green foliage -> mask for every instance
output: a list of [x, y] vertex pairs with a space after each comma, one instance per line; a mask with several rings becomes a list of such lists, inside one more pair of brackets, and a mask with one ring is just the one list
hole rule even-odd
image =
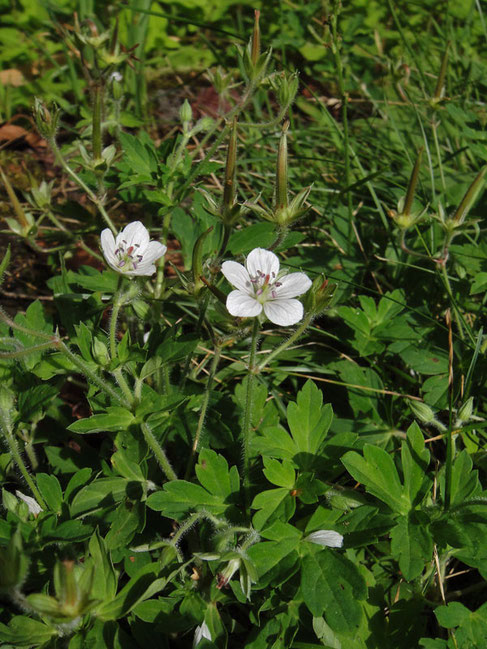
[[[487, 261], [482, 205], [485, 188], [485, 21], [480, 3], [410, 3], [369, 1], [280, 3], [186, 0], [165, 3], [33, 2], [2, 3], [0, 100], [4, 202], [0, 279], [5, 303], [0, 310], [0, 473], [3, 509], [0, 518], [0, 644], [6, 648], [135, 649], [146, 646], [272, 649], [479, 649], [485, 645], [487, 618], [483, 595], [487, 578], [485, 297]], [[276, 276], [263, 267], [248, 280], [240, 267], [230, 290], [224, 261], [251, 266], [248, 256], [256, 247], [274, 251], [283, 272]], [[243, 308], [235, 318], [225, 306], [232, 289], [243, 291], [259, 316]], [[304, 280], [284, 273], [304, 273], [311, 281], [310, 291], [279, 302], [278, 291]], [[148, 230], [131, 239], [120, 231], [137, 220]], [[162, 252], [146, 274], [126, 273], [146, 268], [148, 250]], [[267, 299], [289, 324], [267, 317]], [[34, 94], [34, 119], [41, 137], [33, 135], [29, 115]], [[109, 255], [107, 241], [107, 229], [118, 237]]]

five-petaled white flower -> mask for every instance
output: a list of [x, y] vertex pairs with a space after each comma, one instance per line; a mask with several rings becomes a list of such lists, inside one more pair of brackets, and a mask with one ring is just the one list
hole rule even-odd
[[303, 273], [289, 273], [279, 271], [279, 261], [277, 256], [270, 251], [260, 248], [255, 248], [247, 257], [245, 266], [233, 261], [227, 261], [222, 264], [221, 270], [225, 277], [236, 289], [227, 296], [226, 306], [231, 315], [241, 317], [256, 317], [263, 311], [269, 320], [275, 324], [283, 326], [294, 325], [303, 318], [303, 304], [294, 298], [306, 292], [312, 284], [311, 280]]
[[150, 240], [149, 232], [140, 221], [130, 223], [115, 237], [109, 228], [104, 229], [101, 234], [101, 246], [106, 260], [110, 267], [120, 273], [131, 276], [151, 276], [156, 270], [154, 262], [166, 253], [167, 247], [162, 243]]

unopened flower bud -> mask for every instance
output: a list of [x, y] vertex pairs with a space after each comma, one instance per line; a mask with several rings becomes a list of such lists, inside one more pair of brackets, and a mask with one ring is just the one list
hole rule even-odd
[[94, 338], [92, 345], [92, 353], [93, 357], [98, 364], [104, 367], [110, 363], [110, 358], [107, 347], [103, 342], [96, 338]]
[[470, 397], [459, 409], [457, 414], [457, 418], [460, 425], [461, 425], [470, 421], [473, 413], [473, 406], [474, 402], [473, 397]]
[[203, 250], [205, 241], [208, 236], [213, 230], [213, 226], [212, 226], [201, 234], [198, 238], [194, 246], [192, 256], [192, 268], [193, 276], [192, 291], [195, 297], [198, 296], [201, 291], [205, 286], [203, 279]]
[[415, 400], [411, 400], [408, 402], [413, 414], [413, 415], [423, 423], [428, 424], [432, 424], [435, 420], [435, 414], [431, 407], [425, 403], [420, 401]]
[[48, 109], [46, 105], [38, 98], [36, 97], [34, 101], [34, 109], [33, 109], [35, 121], [39, 132], [42, 137], [48, 140], [54, 137], [57, 129], [60, 113], [60, 109], [54, 104]]
[[26, 575], [29, 561], [23, 550], [22, 537], [18, 528], [11, 538], [7, 547], [0, 547], [0, 593], [9, 591], [21, 585]]
[[409, 405], [412, 411], [414, 416], [421, 422], [425, 424], [433, 426], [439, 430], [440, 432], [444, 432], [446, 429], [444, 425], [437, 419], [433, 410], [430, 406], [423, 402], [415, 400], [408, 400]]
[[313, 282], [312, 286], [305, 296], [304, 301], [305, 310], [314, 314], [317, 315], [323, 312], [330, 304], [337, 286], [336, 284], [329, 281], [323, 275], [319, 275]]
[[277, 100], [282, 109], [287, 109], [293, 102], [298, 90], [299, 84], [297, 73], [292, 73], [288, 75], [284, 72], [281, 73], [273, 77], [271, 81], [272, 88], [276, 94]]
[[179, 114], [181, 122], [183, 125], [189, 123], [193, 118], [192, 109], [187, 99], [186, 98], [180, 109]]
[[206, 116], [197, 121], [190, 134], [194, 135], [200, 132], [205, 132], [210, 131], [214, 125], [214, 121], [210, 116]]

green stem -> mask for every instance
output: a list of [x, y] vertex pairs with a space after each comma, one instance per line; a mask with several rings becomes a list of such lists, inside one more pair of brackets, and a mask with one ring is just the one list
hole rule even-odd
[[187, 467], [185, 475], [185, 479], [188, 479], [194, 463], [194, 459], [201, 440], [201, 435], [203, 428], [210, 399], [214, 379], [221, 355], [221, 347], [216, 345], [206, 385], [195, 435], [190, 457], [188, 461]]
[[292, 335], [277, 347], [267, 356], [261, 361], [257, 367], [257, 370], [260, 372], [277, 356], [286, 349], [292, 344], [303, 334], [310, 324], [313, 318], [313, 313], [308, 313], [304, 318], [300, 326], [296, 329]]
[[338, 33], [338, 15], [341, 7], [339, 2], [335, 2], [335, 6], [331, 22], [332, 32], [332, 49], [334, 56], [337, 73], [337, 81], [339, 94], [342, 102], [342, 114], [345, 173], [345, 184], [347, 192], [347, 203], [349, 224], [348, 225], [348, 243], [351, 244], [353, 216], [353, 208], [352, 195], [350, 189], [351, 183], [351, 166], [349, 140], [348, 109], [348, 95], [345, 90], [343, 70]]
[[455, 301], [452, 290], [451, 285], [446, 268], [446, 264], [442, 262], [441, 267], [441, 276], [446, 290], [451, 302], [460, 337], [463, 340], [465, 340], [464, 330], [462, 324], [462, 318]]
[[441, 182], [443, 191], [446, 191], [446, 184], [443, 167], [441, 153], [438, 138], [438, 128], [439, 122], [433, 120], [432, 125], [432, 129], [437, 157], [438, 162], [438, 166], [440, 173]]
[[43, 509], [47, 509], [47, 506], [32, 478], [28, 471], [20, 453], [17, 442], [12, 431], [10, 420], [7, 413], [2, 409], [0, 409], [0, 425], [13, 459], [30, 489], [34, 497]]
[[81, 358], [72, 352], [65, 343], [61, 341], [58, 341], [53, 343], [61, 353], [65, 355], [80, 371], [90, 381], [102, 390], [121, 406], [126, 406], [126, 400], [124, 399], [108, 384], [90, 369]]
[[[117, 291], [114, 298], [114, 302], [111, 315], [109, 336], [110, 342], [110, 355], [113, 362], [118, 358], [116, 335], [117, 324], [119, 312], [124, 303], [120, 291]], [[130, 388], [122, 372], [121, 368], [115, 368], [112, 372], [126, 398], [132, 407], [134, 403], [134, 397]]]
[[54, 137], [49, 139], [49, 143], [55, 155], [56, 160], [66, 172], [84, 191], [97, 208], [105, 221], [114, 234], [117, 235], [117, 230], [114, 225], [105, 209], [101, 200], [86, 184], [72, 168], [68, 165], [61, 152]]
[[147, 423], [143, 422], [141, 424], [141, 430], [144, 436], [144, 438], [147, 444], [152, 451], [168, 480], [178, 480], [177, 476], [168, 459], [162, 447], [161, 447]]
[[92, 127], [92, 150], [94, 163], [102, 160], [102, 133], [101, 129], [102, 119], [102, 106], [103, 88], [100, 83], [96, 83], [93, 87], [93, 104]]
[[250, 350], [248, 368], [246, 398], [242, 433], [243, 441], [243, 460], [244, 464], [243, 471], [243, 483], [246, 493], [247, 507], [248, 505], [248, 490], [250, 482], [250, 445], [252, 433], [253, 388], [255, 379], [256, 368], [256, 356], [260, 325], [258, 318], [254, 318]]
[[110, 322], [109, 332], [110, 350], [110, 355], [112, 360], [116, 359], [118, 355], [117, 350], [116, 333], [118, 317], [119, 312], [121, 307], [123, 303], [120, 298], [120, 294], [118, 291], [115, 295], [112, 310]]

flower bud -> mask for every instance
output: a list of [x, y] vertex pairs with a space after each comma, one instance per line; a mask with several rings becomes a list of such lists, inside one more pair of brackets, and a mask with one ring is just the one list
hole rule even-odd
[[473, 403], [474, 405], [473, 397], [470, 397], [459, 409], [457, 415], [457, 419], [459, 426], [470, 421], [472, 417], [473, 411]]
[[92, 353], [93, 357], [97, 363], [103, 367], [108, 366], [110, 362], [110, 358], [107, 347], [103, 342], [94, 337], [92, 345]]
[[304, 300], [304, 304], [306, 312], [311, 312], [316, 315], [322, 313], [330, 304], [337, 286], [337, 284], [329, 282], [322, 274], [314, 280], [310, 289], [306, 294]]
[[193, 118], [192, 109], [187, 99], [186, 98], [180, 109], [179, 114], [181, 122], [183, 125], [189, 123]]
[[195, 297], [199, 295], [205, 284], [202, 278], [203, 276], [203, 250], [205, 241], [208, 236], [213, 230], [213, 226], [212, 226], [201, 234], [198, 238], [194, 246], [192, 256], [193, 289], [193, 293]]
[[271, 80], [271, 85], [276, 95], [278, 103], [283, 110], [287, 109], [293, 102], [297, 93], [299, 85], [298, 77], [296, 73], [292, 73], [288, 75], [284, 72], [281, 73], [274, 76]]
[[34, 101], [34, 106], [33, 110], [36, 123], [39, 132], [42, 137], [48, 140], [54, 138], [57, 130], [60, 114], [60, 109], [53, 103], [49, 111], [47, 107], [37, 96]]
[[118, 101], [122, 98], [123, 94], [123, 86], [122, 82], [124, 77], [118, 72], [116, 71], [111, 73], [110, 77], [112, 94], [114, 100]]
[[433, 424], [436, 420], [435, 414], [431, 407], [425, 403], [420, 401], [414, 400], [409, 400], [408, 402], [414, 416], [420, 421], [425, 424]]
[[20, 586], [25, 578], [28, 567], [28, 560], [27, 556], [23, 551], [22, 537], [19, 529], [17, 529], [11, 538], [7, 547], [0, 547], [0, 593], [9, 591]]
[[194, 135], [200, 132], [207, 132], [211, 130], [214, 125], [214, 120], [208, 116], [200, 118], [191, 131], [191, 135]]

